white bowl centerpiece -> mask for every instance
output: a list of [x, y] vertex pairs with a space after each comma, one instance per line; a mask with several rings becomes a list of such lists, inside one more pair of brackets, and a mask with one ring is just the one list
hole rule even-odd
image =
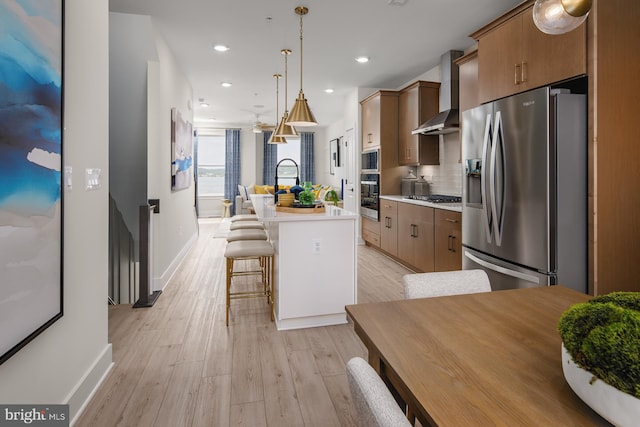
[[563, 371], [565, 378], [572, 389], [583, 401], [604, 418], [618, 426], [637, 426], [640, 419], [640, 292], [616, 292], [596, 297], [584, 303], [575, 304], [563, 313], [558, 326], [563, 343], [562, 350]]

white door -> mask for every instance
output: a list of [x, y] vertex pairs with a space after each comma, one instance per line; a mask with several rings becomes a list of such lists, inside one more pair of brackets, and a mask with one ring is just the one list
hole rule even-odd
[[358, 169], [356, 152], [355, 135], [354, 128], [346, 130], [344, 138], [344, 162], [345, 168], [344, 175], [344, 192], [343, 196], [344, 204], [344, 209], [356, 213], [358, 212], [358, 204], [356, 188]]

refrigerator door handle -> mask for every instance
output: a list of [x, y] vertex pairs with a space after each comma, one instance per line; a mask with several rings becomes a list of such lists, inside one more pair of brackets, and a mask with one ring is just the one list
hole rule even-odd
[[481, 195], [483, 214], [483, 221], [487, 243], [491, 243], [492, 239], [491, 224], [492, 219], [491, 214], [490, 202], [486, 192], [487, 184], [487, 166], [493, 164], [488, 157], [489, 147], [492, 138], [491, 131], [492, 114], [490, 113], [486, 115], [482, 152], [483, 170], [481, 174]]
[[[500, 192], [500, 213], [498, 209], [498, 201], [496, 192], [497, 172], [498, 148], [503, 152], [503, 142], [502, 121], [501, 112], [497, 110], [494, 125], [491, 152], [490, 177], [489, 176], [490, 184], [491, 212], [492, 212], [494, 234], [497, 246], [501, 246], [502, 236], [502, 227], [504, 219], [504, 205], [503, 201], [504, 195], [503, 187]], [[503, 154], [500, 173], [504, 176], [504, 156]]]
[[472, 254], [465, 250], [465, 256], [474, 262], [486, 268], [497, 272], [503, 274], [530, 282], [539, 285], [540, 281], [538, 277], [496, 265], [481, 259]]

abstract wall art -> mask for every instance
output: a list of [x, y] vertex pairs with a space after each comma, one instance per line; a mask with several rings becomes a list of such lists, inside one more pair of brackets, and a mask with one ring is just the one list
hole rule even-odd
[[193, 174], [193, 140], [192, 127], [191, 123], [183, 120], [180, 112], [175, 108], [171, 108], [171, 147], [172, 151], [171, 166], [171, 191], [178, 191], [190, 187]]
[[62, 266], [62, 221], [63, 205], [61, 185], [63, 101], [63, 0], [0, 0], [0, 364], [5, 362], [62, 316], [63, 303]]

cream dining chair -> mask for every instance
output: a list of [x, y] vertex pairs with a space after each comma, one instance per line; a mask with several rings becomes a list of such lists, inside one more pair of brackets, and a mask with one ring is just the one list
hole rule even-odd
[[478, 269], [476, 270], [465, 270], [441, 272], [410, 274], [403, 276], [404, 295], [405, 299], [425, 298], [441, 296], [465, 294], [485, 292], [490, 292], [491, 290], [489, 279], [485, 271]]
[[395, 427], [412, 426], [382, 380], [371, 366], [363, 359], [359, 357], [354, 357], [347, 362], [347, 377], [354, 405], [356, 409], [358, 417], [358, 424], [362, 427]]

